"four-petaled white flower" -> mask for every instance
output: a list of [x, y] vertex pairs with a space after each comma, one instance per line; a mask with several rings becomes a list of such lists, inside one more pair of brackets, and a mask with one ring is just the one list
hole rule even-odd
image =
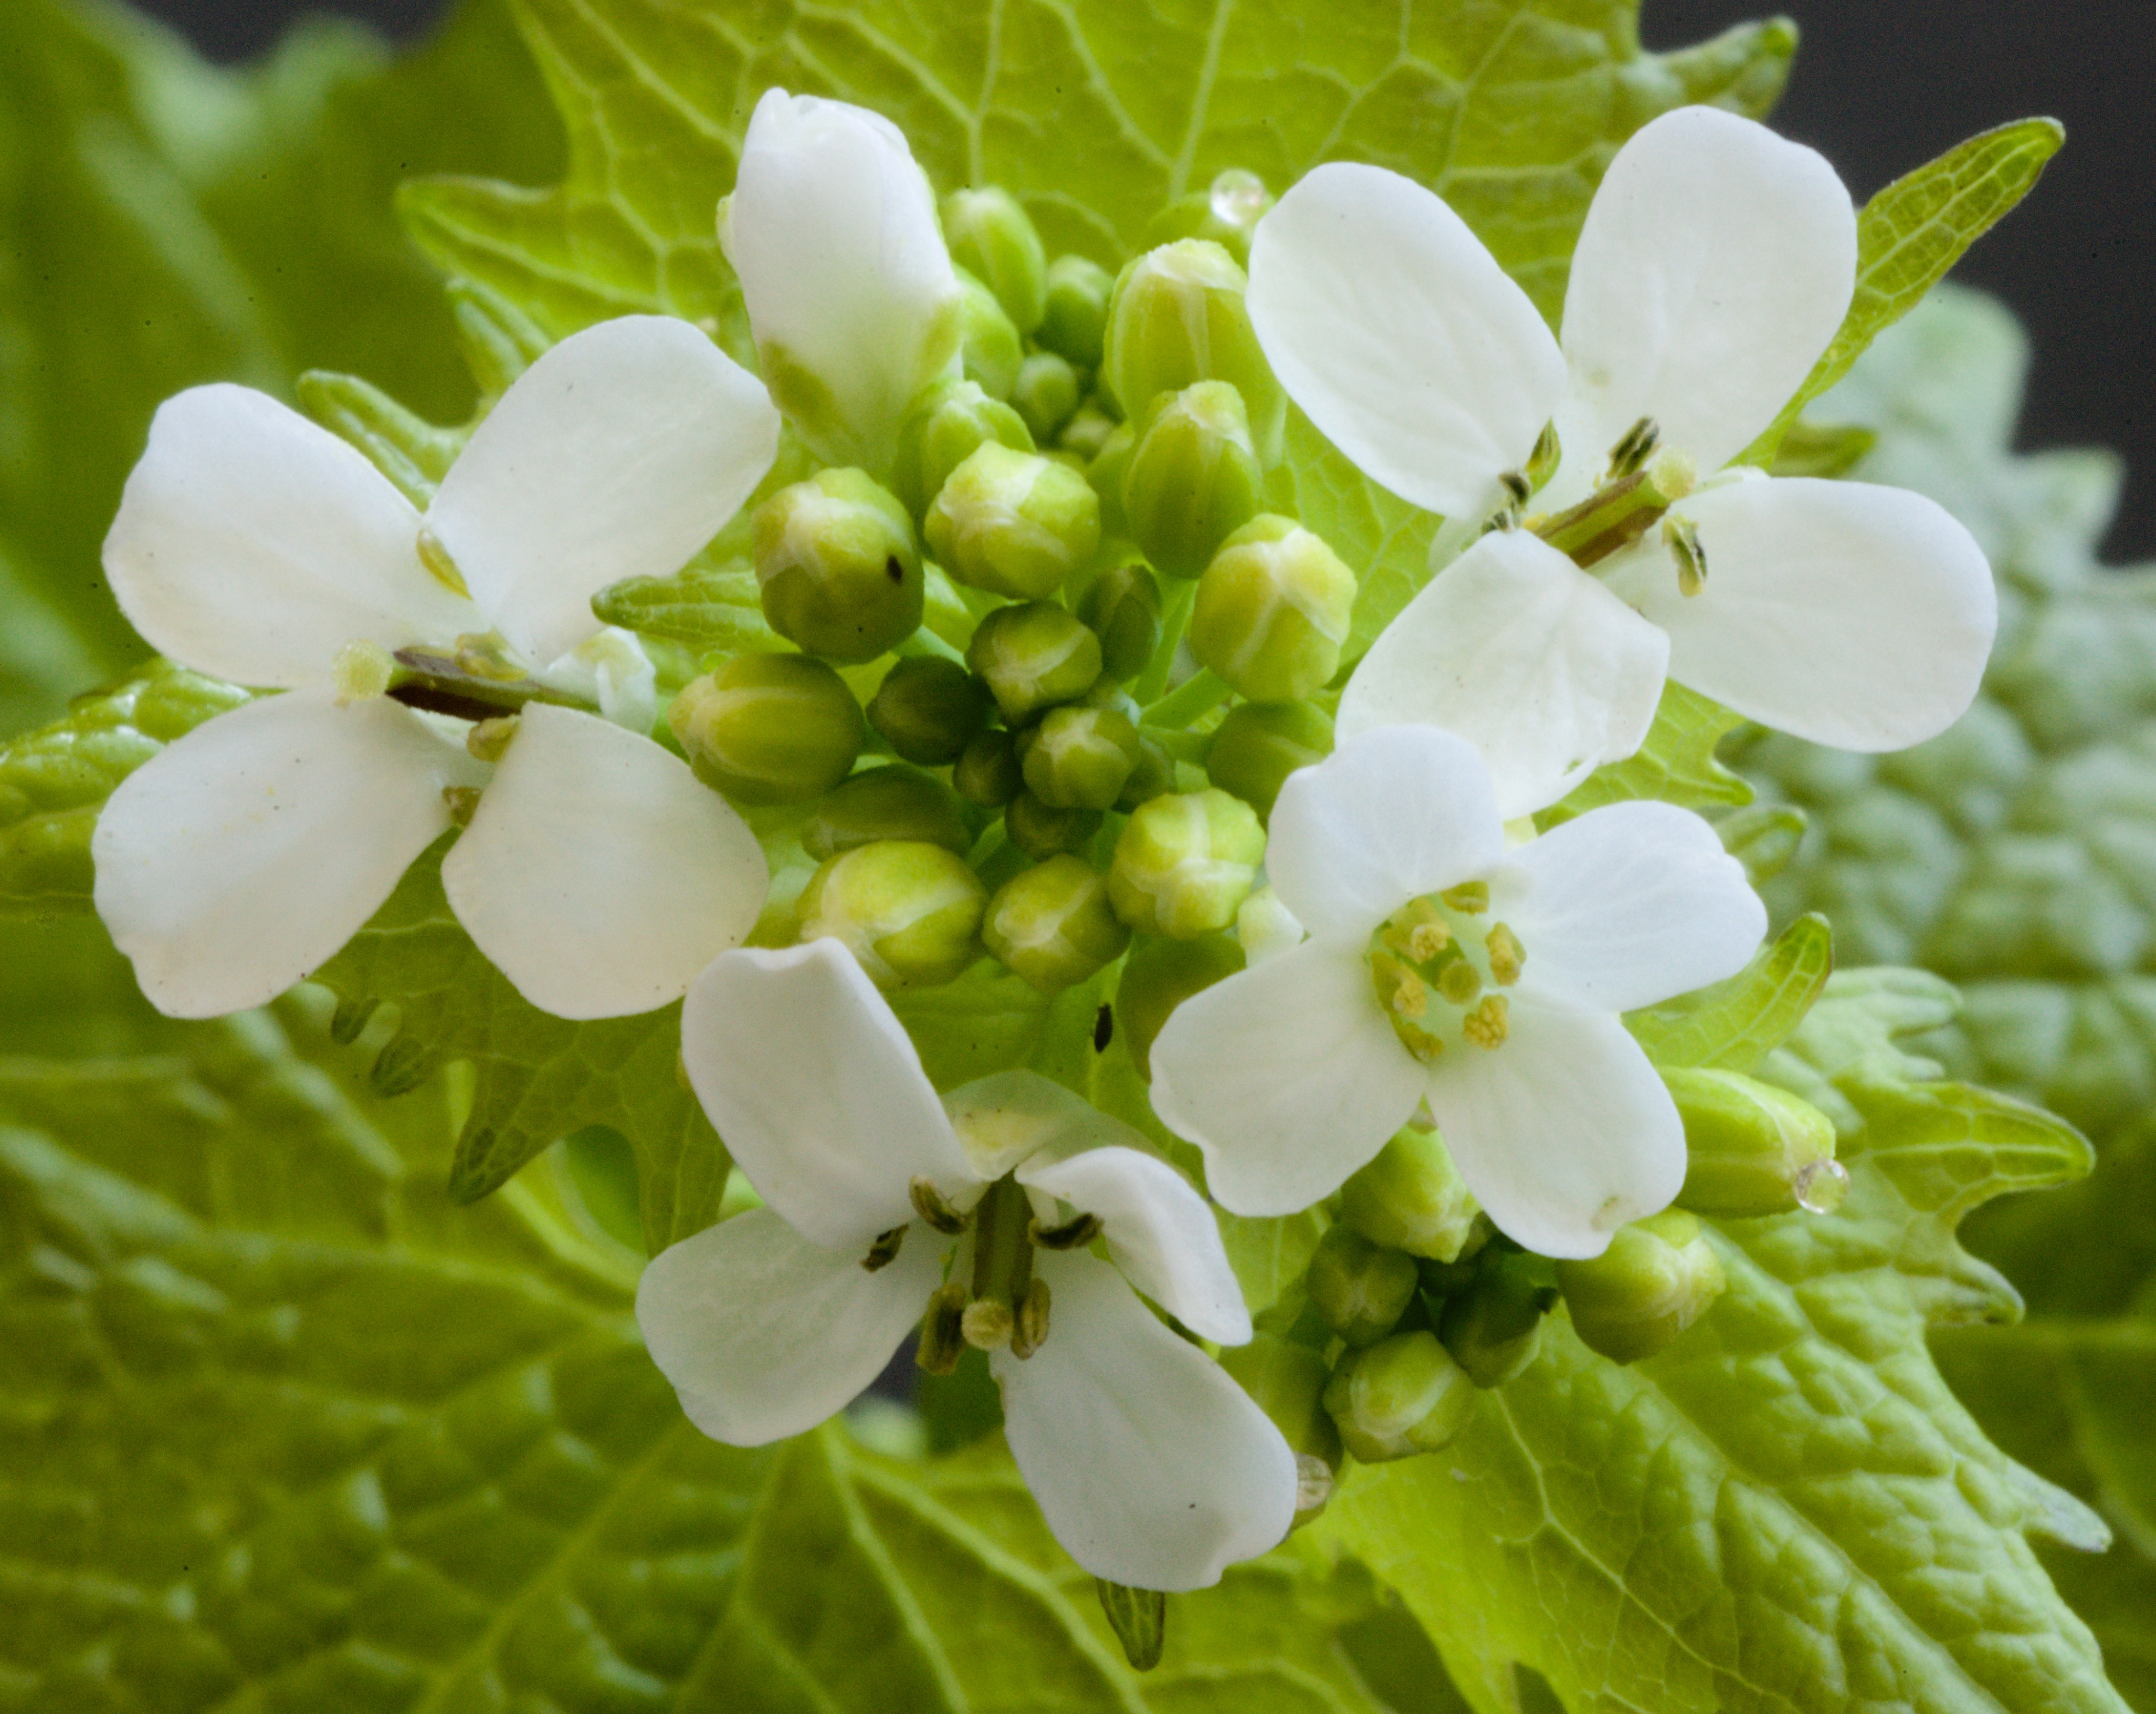
[[1616, 1015], [1727, 977], [1743, 966], [1765, 931], [1765, 911], [1710, 827], [1691, 813], [1650, 801], [1598, 808], [1508, 851], [1491, 776], [1471, 744], [1426, 726], [1384, 728], [1349, 740], [1324, 762], [1290, 776], [1274, 808], [1266, 862], [1273, 889], [1311, 936], [1301, 945], [1203, 991], [1174, 1012], [1151, 1049], [1152, 1107], [1164, 1122], [1204, 1150], [1211, 1193], [1228, 1209], [1250, 1215], [1285, 1214], [1318, 1202], [1364, 1163], [1426, 1102], [1463, 1178], [1499, 1228], [1527, 1248], [1560, 1258], [1599, 1255], [1618, 1227], [1666, 1207], [1683, 1183], [1687, 1154], [1680, 1116], [1654, 1068]]
[[491, 633], [499, 651], [546, 682], [626, 702], [638, 726], [651, 720], [648, 665], [624, 634], [603, 634], [590, 598], [619, 577], [675, 571], [737, 511], [774, 460], [779, 421], [761, 385], [685, 321], [629, 316], [572, 336], [533, 362], [481, 422], [423, 515], [357, 450], [265, 395], [232, 384], [192, 388], [161, 407], [105, 547], [104, 564], [123, 612], [154, 647], [190, 668], [242, 685], [280, 690], [217, 717], [169, 746], [114, 792], [94, 834], [96, 907], [153, 1003], [174, 1016], [211, 1016], [264, 1003], [313, 971], [367, 921], [414, 858], [452, 824], [444, 790], [485, 786], [475, 814], [443, 865], [449, 901], [480, 949], [535, 1005], [571, 1019], [640, 1012], [676, 998], [713, 956], [740, 942], [759, 913], [768, 876], [758, 843], [740, 817], [648, 736], [569, 707], [529, 702], [506, 755], [490, 769], [466, 753], [459, 724], [424, 716], [385, 695], [352, 695], [352, 655], [387, 665], [393, 651]]
[[[902, 1026], [839, 942], [820, 940], [779, 952], [731, 951], [696, 980], [684, 1012], [684, 1060], [700, 1100], [766, 1205], [672, 1246], [649, 1263], [639, 1289], [637, 1314], [652, 1355], [704, 1432], [735, 1445], [757, 1445], [807, 1429], [841, 1408], [879, 1374], [945, 1277], [948, 1239], [916, 1215], [921, 1185], [957, 1211], [998, 1200], [1007, 1224], [1014, 1205], [1050, 1229], [1085, 1214], [1097, 1217], [1109, 1261], [1081, 1248], [1034, 1250], [1031, 1276], [1049, 1286], [1048, 1337], [1028, 1358], [992, 1351], [1012, 1454], [1056, 1537], [1086, 1569], [1114, 1582], [1163, 1590], [1210, 1586], [1226, 1565], [1265, 1551], [1284, 1537], [1295, 1510], [1296, 1460], [1277, 1429], [1214, 1362], [1162, 1323], [1133, 1293], [1134, 1286], [1204, 1338], [1247, 1342], [1252, 1328], [1211, 1214], [1198, 1194], [1132, 1132], [1035, 1074], [1009, 1072], [937, 1097]], [[986, 1238], [978, 1211], [954, 1279]]]
[[[1560, 341], [1461, 220], [1435, 194], [1389, 171], [1345, 162], [1319, 167], [1285, 194], [1254, 234], [1248, 302], [1257, 335], [1287, 392], [1352, 461], [1386, 488], [1450, 520], [1443, 542], [1481, 526], [1553, 422], [1563, 461], [1535, 505], [1553, 514], [1590, 495], [1617, 445], [1643, 421], [1701, 472], [1714, 472], [1744, 450], [1793, 395], [1840, 326], [1855, 291], [1856, 223], [1847, 192], [1824, 159], [1748, 120], [1696, 106], [1657, 118], [1620, 150], [1593, 201], [1573, 260]], [[1553, 803], [1595, 767], [1636, 751], [1651, 722], [1665, 674], [1752, 718], [1820, 743], [1866, 752], [1898, 748], [1937, 734], [1967, 708], [1996, 629], [1994, 590], [1981, 550], [1944, 510], [1915, 493], [1852, 482], [1758, 477], [1710, 479], [1669, 510], [1704, 554], [1706, 578], [1682, 576], [1658, 532], [1587, 572], [1530, 534], [1486, 537], [1438, 575], [1381, 636], [1350, 680], [1339, 710], [1342, 736], [1402, 721], [1440, 726], [1471, 738], [1497, 771], [1501, 810], [1512, 817]]]

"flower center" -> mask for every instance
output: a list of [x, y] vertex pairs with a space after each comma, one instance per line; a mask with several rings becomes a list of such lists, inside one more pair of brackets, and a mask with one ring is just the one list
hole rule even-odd
[[1502, 1046], [1509, 1035], [1508, 1002], [1503, 991], [1518, 981], [1527, 950], [1507, 924], [1489, 921], [1487, 884], [1476, 881], [1409, 901], [1374, 932], [1366, 957], [1377, 1001], [1401, 1042], [1419, 1061], [1434, 1063], [1453, 1040], [1489, 1051]]
[[[912, 1202], [922, 1224], [950, 1238], [970, 1234], [971, 1260], [930, 1295], [916, 1352], [917, 1365], [930, 1373], [949, 1373], [968, 1345], [983, 1350], [1006, 1349], [1020, 1361], [1029, 1357], [1048, 1337], [1050, 1302], [1048, 1284], [1032, 1274], [1035, 1250], [1063, 1250], [1088, 1246], [1102, 1230], [1100, 1218], [1086, 1212], [1045, 1229], [1033, 1214], [1030, 1198], [1010, 1173], [994, 1181], [970, 1212], [961, 1213], [927, 1178], [916, 1179], [911, 1187]], [[902, 1226], [878, 1235], [861, 1265], [872, 1273], [895, 1259], [911, 1226]]]

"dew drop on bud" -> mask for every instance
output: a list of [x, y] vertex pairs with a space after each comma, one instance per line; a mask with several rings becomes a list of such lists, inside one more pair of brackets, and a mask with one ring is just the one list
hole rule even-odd
[[1255, 174], [1245, 169], [1229, 168], [1219, 174], [1209, 187], [1209, 201], [1212, 213], [1224, 223], [1238, 228], [1250, 228], [1265, 213], [1271, 200], [1264, 182]]
[[1794, 1189], [1799, 1207], [1815, 1214], [1828, 1214], [1838, 1209], [1846, 1194], [1851, 1183], [1849, 1172], [1838, 1160], [1828, 1159], [1805, 1168], [1798, 1177]]
[[1323, 1459], [1310, 1453], [1300, 1453], [1296, 1455], [1296, 1481], [1294, 1520], [1297, 1526], [1310, 1520], [1322, 1511], [1328, 1501], [1334, 1487], [1334, 1474]]

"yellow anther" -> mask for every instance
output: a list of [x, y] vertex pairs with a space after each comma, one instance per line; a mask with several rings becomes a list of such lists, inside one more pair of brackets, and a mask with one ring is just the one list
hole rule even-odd
[[1395, 1019], [1393, 1024], [1395, 1034], [1414, 1057], [1425, 1064], [1434, 1062], [1444, 1052], [1444, 1043], [1436, 1036], [1414, 1024]]
[[480, 804], [481, 795], [480, 788], [461, 786], [443, 788], [442, 796], [453, 824], [460, 829], [469, 826]]
[[1025, 1297], [1019, 1307], [1009, 1342], [1010, 1355], [1022, 1361], [1030, 1357], [1045, 1342], [1050, 1331], [1050, 1291], [1046, 1281], [1036, 1278], [1031, 1282]]
[[1393, 952], [1415, 963], [1425, 962], [1443, 951], [1450, 940], [1450, 929], [1435, 906], [1426, 898], [1416, 898], [1394, 914], [1388, 921], [1378, 939]]
[[1509, 1029], [1507, 1003], [1502, 995], [1491, 994], [1462, 1020], [1463, 1037], [1473, 1045], [1492, 1050], [1507, 1040]]
[[1475, 880], [1462, 883], [1440, 894], [1439, 897], [1450, 909], [1470, 915], [1479, 914], [1489, 907], [1489, 891], [1486, 881]]
[[509, 656], [506, 644], [500, 636], [490, 633], [459, 634], [454, 645], [454, 659], [458, 669], [470, 677], [511, 683], [526, 677], [525, 669]]
[[928, 1178], [922, 1176], [911, 1178], [909, 1187], [910, 1201], [918, 1216], [934, 1229], [947, 1235], [955, 1235], [965, 1230], [968, 1217], [951, 1203]]
[[1463, 957], [1448, 963], [1438, 974], [1437, 988], [1445, 999], [1455, 1006], [1465, 1007], [1473, 1003], [1482, 991], [1481, 978], [1473, 965]]
[[1418, 924], [1409, 934], [1408, 942], [1410, 956], [1415, 962], [1427, 962], [1442, 952], [1450, 942], [1450, 935], [1448, 927], [1441, 922]]
[[1615, 481], [1632, 474], [1644, 465], [1660, 444], [1661, 430], [1652, 418], [1642, 417], [1610, 449], [1607, 481]]
[[1508, 926], [1501, 921], [1494, 925], [1485, 941], [1492, 978], [1502, 986], [1511, 986], [1517, 981], [1524, 962], [1525, 952], [1523, 946]]
[[899, 1255], [908, 1226], [902, 1224], [880, 1233], [876, 1236], [861, 1265], [865, 1270], [873, 1273], [889, 1265]]
[[422, 527], [417, 542], [418, 555], [424, 567], [438, 581], [456, 595], [470, 599], [469, 588], [445, 546], [430, 529]]
[[506, 752], [518, 728], [520, 720], [515, 716], [493, 717], [477, 722], [467, 731], [465, 742], [467, 751], [475, 759], [486, 762], [497, 762]]
[[1374, 950], [1368, 958], [1376, 998], [1389, 1016], [1397, 1019], [1413, 1019], [1421, 1015], [1426, 1005], [1427, 991], [1420, 978], [1391, 954]]
[[963, 1321], [969, 1295], [964, 1283], [953, 1280], [937, 1288], [928, 1299], [916, 1347], [916, 1362], [921, 1370], [931, 1374], [945, 1375], [953, 1372], [963, 1352]]
[[367, 639], [357, 639], [344, 645], [333, 659], [331, 669], [333, 684], [340, 706], [366, 700], [385, 694], [392, 683], [396, 664], [391, 654], [379, 644]]
[[1680, 594], [1688, 598], [1698, 596], [1705, 588], [1707, 572], [1707, 554], [1699, 540], [1697, 526], [1690, 520], [1672, 513], [1663, 520], [1661, 535], [1676, 565]]

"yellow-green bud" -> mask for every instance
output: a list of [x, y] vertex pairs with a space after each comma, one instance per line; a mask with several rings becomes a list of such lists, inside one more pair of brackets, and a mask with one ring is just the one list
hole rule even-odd
[[711, 674], [693, 680], [675, 696], [669, 722], [699, 778], [730, 797], [752, 805], [798, 802], [823, 795], [849, 774], [867, 736], [861, 712], [845, 682], [831, 665], [806, 655], [753, 653], [735, 656]]
[[1662, 1074], [1684, 1122], [1690, 1161], [1677, 1204], [1698, 1214], [1739, 1219], [1790, 1212], [1799, 1207], [1823, 1214], [1838, 1206], [1847, 1187], [1847, 1173], [1835, 1159], [1836, 1136], [1828, 1116], [1797, 1096], [1738, 1073], [1710, 1070], [1679, 1070]]
[[1322, 539], [1286, 517], [1262, 514], [1229, 536], [1200, 578], [1188, 637], [1194, 656], [1251, 701], [1292, 701], [1309, 696], [1332, 678], [1348, 633], [1356, 591], [1355, 576]]
[[902, 658], [892, 666], [866, 707], [867, 721], [902, 759], [930, 767], [953, 763], [986, 726], [994, 705], [987, 686], [957, 662], [932, 655]]
[[1266, 820], [1280, 789], [1291, 773], [1323, 760], [1334, 748], [1334, 723], [1322, 708], [1311, 701], [1242, 702], [1229, 710], [1215, 732], [1206, 752], [1205, 767], [1211, 783], [1248, 803]]
[[1210, 380], [1155, 398], [1136, 415], [1136, 441], [1122, 475], [1122, 508], [1133, 538], [1157, 568], [1175, 577], [1198, 577], [1232, 533], [1256, 516], [1262, 501], [1265, 483], [1252, 444], [1243, 401], [1232, 385]]
[[988, 285], [1019, 331], [1028, 335], [1040, 325], [1045, 311], [1047, 263], [1039, 233], [1021, 205], [1006, 190], [993, 187], [955, 191], [943, 199], [941, 211], [946, 241], [952, 259]]
[[1265, 847], [1265, 834], [1250, 807], [1220, 791], [1209, 788], [1201, 792], [1154, 797], [1135, 809], [1116, 841], [1110, 877], [1111, 894], [1119, 916], [1141, 932], [1183, 938], [1226, 929], [1235, 922], [1237, 908], [1250, 890]]
[[1108, 307], [1115, 285], [1115, 275], [1087, 258], [1068, 253], [1052, 260], [1046, 269], [1044, 316], [1036, 334], [1040, 344], [1081, 368], [1096, 369], [1101, 362]]
[[1174, 761], [1158, 741], [1141, 735], [1135, 764], [1114, 807], [1127, 813], [1135, 811], [1140, 805], [1174, 791], [1177, 784]]
[[1122, 482], [1136, 442], [1136, 424], [1127, 421], [1116, 423], [1086, 467], [1086, 474], [1100, 501], [1104, 539], [1127, 537], [1130, 530], [1122, 504]]
[[1029, 789], [1019, 792], [1004, 809], [1005, 832], [1010, 844], [1025, 854], [1042, 860], [1060, 853], [1075, 852], [1087, 844], [1101, 828], [1103, 818], [1100, 810], [1060, 808], [1047, 805]]
[[993, 443], [1024, 454], [1034, 451], [1034, 443], [1023, 419], [1011, 406], [989, 396], [976, 382], [963, 379], [942, 382], [925, 393], [910, 410], [900, 430], [893, 475], [893, 488], [915, 518], [921, 518], [952, 472], [982, 444]]
[[1342, 1449], [1337, 1429], [1324, 1409], [1323, 1396], [1331, 1375], [1322, 1354], [1311, 1347], [1261, 1331], [1245, 1345], [1222, 1348], [1218, 1361], [1280, 1430], [1292, 1451], [1320, 1458], [1329, 1468], [1337, 1470]]
[[1118, 801], [1138, 757], [1138, 729], [1123, 713], [1113, 708], [1070, 705], [1052, 709], [1033, 731], [1031, 742], [1024, 751], [1022, 766], [1026, 785], [1045, 804], [1056, 808], [1107, 809]]
[[950, 476], [928, 509], [924, 531], [942, 567], [958, 582], [1008, 597], [1038, 599], [1052, 595], [1070, 573], [1089, 562], [1101, 542], [1100, 502], [1086, 477], [1066, 464], [991, 442], [979, 446]]
[[1348, 1179], [1342, 1188], [1340, 1220], [1371, 1241], [1413, 1255], [1448, 1263], [1458, 1260], [1480, 1210], [1440, 1137], [1432, 1131], [1410, 1126], [1399, 1131], [1374, 1158]]
[[1324, 1405], [1337, 1428], [1347, 1450], [1364, 1464], [1381, 1462], [1439, 1450], [1466, 1429], [1479, 1396], [1471, 1382], [1431, 1332], [1419, 1330], [1394, 1336], [1344, 1357], [1322, 1395]]
[[817, 870], [800, 898], [801, 941], [827, 937], [840, 939], [880, 988], [935, 985], [953, 980], [981, 957], [979, 931], [987, 898], [985, 887], [962, 859], [943, 846], [916, 841], [888, 840], [860, 846], [830, 858]]
[[882, 654], [919, 629], [923, 608], [922, 571], [911, 520], [897, 500], [859, 469], [828, 469], [780, 490], [757, 507], [752, 518], [752, 550], [763, 612], [772, 628], [808, 652], [842, 663], [860, 663]]
[[962, 856], [970, 849], [976, 834], [966, 807], [952, 788], [932, 775], [902, 765], [868, 768], [844, 781], [817, 803], [800, 836], [804, 850], [819, 861], [860, 846], [881, 841], [911, 841], [938, 844]]
[[1370, 1346], [1390, 1333], [1415, 1296], [1420, 1277], [1413, 1259], [1399, 1251], [1378, 1247], [1343, 1224], [1328, 1228], [1310, 1259], [1306, 1283], [1310, 1300], [1327, 1326], [1351, 1347]]
[[1085, 981], [1121, 955], [1129, 941], [1129, 931], [1114, 915], [1107, 898], [1105, 878], [1076, 855], [1060, 853], [1007, 881], [989, 901], [982, 932], [989, 952], [1037, 990], [1048, 994]]
[[1167, 204], [1147, 225], [1144, 242], [1156, 245], [1185, 239], [1204, 239], [1219, 244], [1246, 268], [1254, 227], [1275, 201], [1262, 180], [1245, 169], [1230, 168], [1219, 172], [1206, 192], [1193, 193]]
[[1045, 709], [1082, 696], [1101, 676], [1101, 654], [1098, 637], [1079, 619], [1060, 606], [1039, 602], [998, 608], [982, 620], [968, 649], [968, 665], [987, 683], [1006, 721], [1017, 725]]
[[958, 308], [963, 375], [978, 384], [989, 397], [1002, 401], [1009, 397], [1024, 357], [1023, 341], [1017, 328], [988, 285], [962, 266], [953, 269], [960, 290]]
[[1086, 463], [1090, 480], [1091, 462], [1096, 459], [1120, 424], [1119, 419], [1111, 414], [1092, 397], [1083, 401], [1063, 424], [1058, 434], [1056, 444], [1062, 450], [1076, 455]]
[[1525, 1370], [1538, 1352], [1543, 1319], [1555, 1303], [1558, 1293], [1535, 1276], [1538, 1263], [1516, 1253], [1486, 1253], [1486, 1262], [1467, 1288], [1446, 1300], [1439, 1329], [1441, 1342], [1477, 1387], [1500, 1387]]
[[1208, 934], [1185, 940], [1147, 939], [1132, 950], [1121, 976], [1114, 1003], [1116, 1022], [1141, 1078], [1150, 1082], [1149, 1049], [1170, 1015], [1184, 1000], [1245, 967], [1246, 956], [1239, 942], [1226, 934]]
[[1186, 239], [1147, 251], [1126, 265], [1115, 285], [1105, 339], [1102, 377], [1127, 414], [1137, 415], [1159, 393], [1179, 392], [1197, 381], [1218, 380], [1234, 385], [1242, 398], [1260, 464], [1268, 468], [1279, 459], [1286, 400], [1260, 349], [1245, 307], [1246, 276], [1226, 249], [1208, 240]]
[[1076, 604], [1076, 614], [1101, 639], [1104, 671], [1115, 680], [1128, 680], [1137, 676], [1152, 659], [1160, 641], [1162, 598], [1159, 585], [1151, 571], [1140, 563], [1127, 563], [1107, 567], [1091, 581]]
[[969, 742], [952, 768], [952, 785], [966, 800], [988, 808], [1001, 808], [1013, 801], [1023, 788], [1022, 767], [1015, 748], [1014, 734], [997, 727], [982, 731]]
[[1574, 1330], [1589, 1347], [1619, 1363], [1629, 1363], [1665, 1348], [1704, 1312], [1727, 1287], [1726, 1277], [1718, 1257], [1697, 1218], [1687, 1211], [1673, 1209], [1620, 1229], [1603, 1256], [1588, 1260], [1560, 1260], [1557, 1265], [1558, 1283], [1568, 1306]]
[[1039, 444], [1050, 444], [1076, 410], [1082, 393], [1081, 377], [1065, 359], [1050, 352], [1037, 352], [1028, 356], [1020, 367], [1010, 397], [1010, 406], [1019, 413]]

